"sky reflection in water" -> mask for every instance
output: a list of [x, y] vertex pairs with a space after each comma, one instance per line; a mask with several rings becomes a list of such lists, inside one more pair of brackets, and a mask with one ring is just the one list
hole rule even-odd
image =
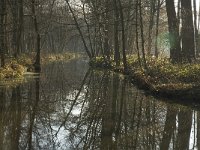
[[164, 150], [170, 149], [179, 150], [200, 148], [200, 112], [188, 107], [175, 104], [169, 104], [155, 99], [149, 96], [145, 96], [143, 92], [132, 85], [123, 77], [108, 71], [100, 71], [88, 69], [87, 64], [81, 60], [78, 60], [67, 63], [57, 63], [49, 65], [43, 68], [43, 72], [39, 78], [14, 88], [0, 88], [0, 150], [11, 150], [16, 149], [23, 150], [28, 149], [57, 150], [100, 149], [104, 150], [127, 149], [131, 149], [154, 150], [159, 149]]

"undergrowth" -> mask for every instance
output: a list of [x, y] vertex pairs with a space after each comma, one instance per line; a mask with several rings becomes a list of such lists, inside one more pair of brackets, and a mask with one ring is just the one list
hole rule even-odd
[[[11, 58], [6, 60], [6, 64], [5, 66], [0, 68], [0, 81], [4, 80], [13, 79], [18, 79], [23, 78], [24, 74], [27, 70], [30, 70], [35, 71], [32, 69], [28, 69], [30, 68], [34, 68], [33, 66], [35, 58], [35, 54], [34, 53], [32, 54], [23, 54], [21, 55], [17, 58]], [[41, 54], [41, 64], [46, 64], [51, 63], [57, 61], [61, 61], [68, 60], [74, 58], [74, 54], [72, 53], [64, 53], [62, 54]]]
[[[195, 86], [200, 85], [200, 64], [195, 63], [189, 64], [190, 63], [178, 64], [172, 64], [168, 58], [156, 58], [148, 57], [146, 58], [147, 70], [140, 66], [143, 66], [143, 62], [139, 62], [136, 55], [131, 55], [127, 57], [127, 61], [129, 73], [131, 75], [135, 75], [140, 78], [147, 81], [154, 86], [159, 89], [161, 88], [171, 90], [178, 89], [176, 90], [183, 89], [189, 89]], [[96, 67], [106, 68], [114, 70], [116, 70], [114, 60], [106, 60], [102, 57], [98, 57], [98, 58], [93, 59], [90, 61], [90, 65]], [[117, 68], [122, 68], [119, 70], [123, 70], [123, 64], [122, 64]]]

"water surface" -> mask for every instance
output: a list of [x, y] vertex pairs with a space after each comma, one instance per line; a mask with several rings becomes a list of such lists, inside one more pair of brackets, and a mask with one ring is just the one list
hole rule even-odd
[[87, 63], [83, 60], [76, 60], [66, 63], [56, 63], [43, 67], [40, 77], [13, 88], [0, 87], [0, 150], [67, 150], [85, 150], [89, 149], [94, 150], [154, 150], [165, 150], [172, 149], [177, 150], [196, 149], [200, 148], [200, 113], [197, 108], [193, 109], [191, 107], [174, 104], [161, 101], [150, 96], [145, 96], [144, 92], [140, 90], [135, 86], [129, 83], [127, 79], [121, 75], [106, 71], [101, 71], [89, 69]]

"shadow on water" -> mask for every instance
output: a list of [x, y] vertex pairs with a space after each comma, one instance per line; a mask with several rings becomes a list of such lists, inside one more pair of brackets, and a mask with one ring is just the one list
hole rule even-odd
[[108, 71], [100, 71], [88, 69], [87, 64], [82, 60], [78, 60], [67, 63], [55, 63], [45, 67], [39, 78], [35, 78], [32, 82], [29, 82], [11, 89], [7, 88], [0, 88], [0, 150], [11, 150], [15, 149], [24, 150], [36, 150], [40, 149], [45, 150], [76, 150], [81, 149], [120, 150], [124, 149], [131, 150], [155, 150], [159, 149], [164, 150], [172, 149], [177, 150], [196, 149], [200, 148], [200, 113], [197, 109], [193, 110], [192, 108], [175, 104], [171, 104], [160, 101], [150, 96], [145, 96], [144, 92], [131, 85], [125, 77]]

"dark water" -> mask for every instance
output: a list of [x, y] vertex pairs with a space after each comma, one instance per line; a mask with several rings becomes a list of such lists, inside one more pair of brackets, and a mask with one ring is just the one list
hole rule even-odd
[[33, 150], [85, 150], [89, 149], [96, 150], [160, 150], [165, 150], [172, 149], [177, 150], [196, 149], [200, 148], [200, 113], [197, 107], [194, 111], [192, 108], [175, 104], [169, 104], [149, 96], [145, 96], [143, 91], [139, 90], [128, 82], [123, 76], [106, 71], [89, 70], [86, 62], [81, 60], [65, 63], [58, 63], [52, 64], [43, 68], [43, 72], [40, 77], [22, 85], [12, 88], [0, 88], [0, 150]]

